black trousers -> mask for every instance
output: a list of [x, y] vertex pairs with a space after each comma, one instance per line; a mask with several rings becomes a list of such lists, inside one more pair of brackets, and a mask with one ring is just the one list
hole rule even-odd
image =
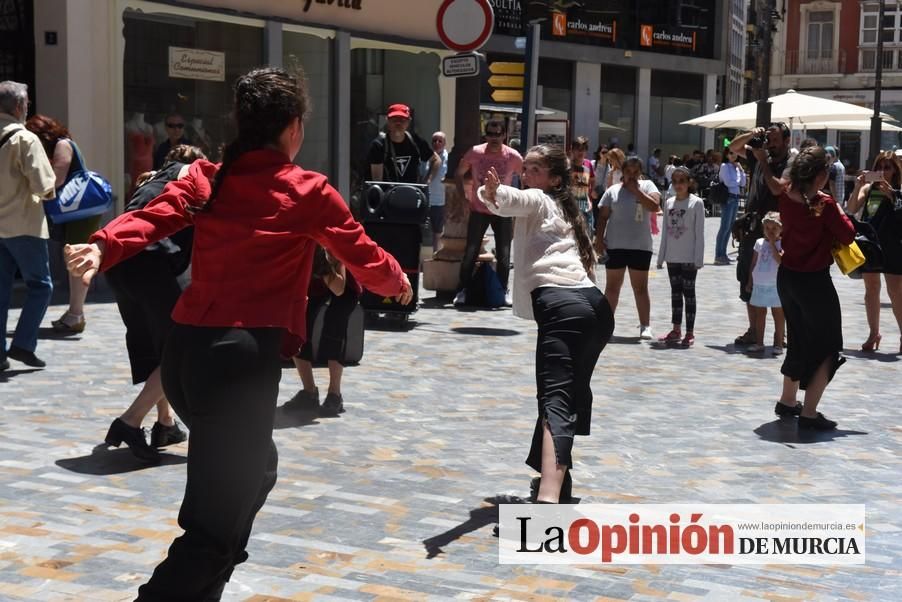
[[805, 390], [811, 378], [824, 361], [829, 359], [828, 382], [832, 379], [836, 371], [846, 360], [840, 353], [843, 347], [841, 306], [828, 269], [816, 272], [800, 272], [791, 270], [781, 265], [777, 277], [777, 288], [787, 325], [788, 346], [781, 370], [782, 374], [799, 383], [800, 389]]
[[588, 435], [590, 430], [592, 399], [591, 378], [599, 356], [614, 331], [614, 317], [609, 304], [601, 291], [594, 287], [578, 288], [541, 287], [532, 291], [532, 305], [538, 328], [536, 352], [536, 370], [538, 414], [530, 451], [526, 461], [527, 465], [540, 472], [544, 430], [543, 423], [547, 421], [553, 440], [558, 465], [572, 467], [572, 449], [574, 435]]
[[186, 488], [178, 520], [185, 532], [170, 545], [167, 558], [157, 566], [150, 580], [139, 589], [138, 601], [197, 601], [218, 590], [230, 577], [234, 566], [247, 559], [246, 547], [254, 519], [276, 481], [277, 455], [272, 438], [273, 422], [281, 373], [279, 354], [282, 330], [273, 328], [208, 328], [176, 324], [166, 345], [162, 366], [163, 386], [168, 399], [179, 416], [190, 429]]
[[672, 323], [678, 325], [682, 323], [683, 310], [685, 301], [686, 329], [690, 332], [694, 331], [696, 312], [696, 298], [695, 287], [698, 270], [693, 264], [667, 262], [667, 269], [671, 287]]
[[466, 249], [461, 262], [459, 280], [459, 289], [464, 289], [468, 287], [473, 275], [475, 263], [484, 237], [489, 226], [494, 230], [497, 266], [497, 275], [502, 286], [506, 291], [508, 287], [510, 268], [510, 252], [513, 229], [513, 219], [489, 214], [485, 214], [471, 211], [468, 223]]

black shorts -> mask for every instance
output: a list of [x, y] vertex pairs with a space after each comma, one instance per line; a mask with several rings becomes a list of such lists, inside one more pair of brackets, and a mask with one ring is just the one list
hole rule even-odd
[[628, 268], [639, 271], [648, 271], [650, 267], [652, 256], [652, 251], [628, 249], [607, 249], [608, 258], [604, 268], [609, 269], [621, 269]]
[[114, 293], [123, 322], [126, 327], [126, 343], [130, 364], [133, 384], [143, 383], [160, 364], [164, 344], [173, 324], [171, 314], [182, 292], [182, 287], [173, 272], [170, 261], [162, 254], [142, 252], [107, 270], [105, 274], [107, 281]]

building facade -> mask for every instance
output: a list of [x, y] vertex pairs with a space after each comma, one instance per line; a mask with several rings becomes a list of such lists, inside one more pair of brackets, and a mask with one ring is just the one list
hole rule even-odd
[[[885, 0], [885, 14], [883, 24], [878, 23], [879, 2], [863, 0], [787, 0], [785, 17], [779, 24], [775, 39], [770, 83], [772, 95], [791, 89], [816, 96], [838, 100], [873, 108], [878, 34], [884, 38], [881, 111], [902, 121], [902, 4], [894, 0]], [[870, 144], [869, 131], [831, 131], [810, 131], [806, 134], [837, 147], [849, 174], [864, 167]], [[882, 133], [881, 149], [902, 148], [902, 138], [896, 133]]]
[[413, 107], [415, 129], [426, 138], [437, 128], [453, 132], [454, 80], [441, 77], [441, 58], [451, 53], [440, 44], [434, 21], [442, 0], [357, 0], [284, 2], [280, 0], [196, 0], [188, 2], [152, 2], [141, 0], [16, 0], [33, 8], [34, 110], [55, 117], [67, 125], [84, 152], [91, 168], [108, 176], [121, 203], [138, 175], [152, 166], [152, 152], [166, 137], [167, 116], [185, 123], [184, 136], [217, 160], [222, 145], [234, 135], [229, 117], [232, 100], [231, 87], [237, 76], [253, 67], [264, 65], [302, 67], [308, 79], [313, 110], [306, 124], [306, 141], [297, 162], [308, 168], [324, 172], [347, 197], [363, 162], [368, 145], [384, 123], [387, 105], [400, 101]]
[[[678, 123], [711, 111], [724, 101], [717, 88], [728, 72], [730, 18], [729, 3], [706, 0], [583, 0], [578, 3], [562, 1], [489, 0], [495, 11], [495, 33], [483, 50], [491, 62], [523, 61], [524, 10], [528, 8], [543, 16], [538, 81], [541, 91], [540, 107], [567, 117], [568, 137], [587, 136], [593, 149], [599, 143], [616, 142], [625, 149], [631, 144], [643, 159], [657, 146], [666, 154], [678, 154], [714, 145], [714, 132]], [[492, 102], [490, 86], [484, 93], [483, 102]]]
[[747, 18], [749, 0], [729, 0], [729, 38], [727, 42], [727, 50], [726, 73], [724, 78], [721, 108], [728, 108], [745, 103], [746, 63], [747, 33], [748, 33]]

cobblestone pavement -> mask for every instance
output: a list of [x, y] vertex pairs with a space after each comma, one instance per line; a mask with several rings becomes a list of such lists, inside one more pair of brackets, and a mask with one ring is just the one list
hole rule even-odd
[[[347, 370], [344, 391], [347, 413], [333, 419], [278, 414], [275, 435], [281, 458], [279, 482], [256, 521], [248, 562], [236, 570], [225, 600], [505, 599], [510, 600], [900, 600], [902, 464], [899, 338], [884, 291], [883, 349], [872, 357], [856, 351], [866, 334], [861, 283], [837, 275], [849, 360], [827, 392], [821, 409], [841, 426], [833, 433], [800, 439], [791, 421], [781, 422], [772, 414], [780, 383], [778, 358], [743, 355], [731, 343], [746, 325], [732, 268], [707, 265], [699, 274], [697, 340], [691, 350], [661, 349], [639, 341], [632, 294], [624, 290], [614, 340], [604, 352], [594, 376], [595, 405], [592, 437], [577, 439], [574, 492], [586, 503], [867, 503], [867, 565], [849, 568], [798, 566], [504, 566], [497, 564], [497, 540], [491, 536], [497, 495], [527, 495], [530, 471], [523, 463], [534, 423], [534, 325], [502, 311], [458, 311], [427, 295], [411, 331], [368, 330], [364, 365]], [[22, 370], [21, 363], [0, 377], [0, 600], [130, 600], [178, 533], [176, 516], [183, 488], [185, 443], [169, 450], [164, 465], [145, 469], [126, 451], [100, 447], [108, 425], [132, 400], [121, 322], [113, 304], [91, 304], [85, 334], [69, 339], [52, 338], [48, 325], [63, 309], [55, 305], [48, 313], [38, 353], [50, 362], [47, 370]], [[665, 272], [653, 270], [650, 279], [655, 334], [669, 330], [669, 289]], [[296, 373], [284, 369], [279, 403], [291, 397], [300, 385]], [[708, 220], [708, 240], [712, 243], [717, 221]]]

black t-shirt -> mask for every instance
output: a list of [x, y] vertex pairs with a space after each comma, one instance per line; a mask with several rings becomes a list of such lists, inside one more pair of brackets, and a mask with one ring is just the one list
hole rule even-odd
[[[749, 171], [752, 175], [750, 183], [747, 212], [756, 212], [762, 219], [767, 212], [778, 211], [778, 198], [772, 194], [764, 179], [763, 170], [752, 152], [748, 152], [747, 157]], [[771, 159], [769, 163], [771, 174], [775, 177], [789, 180], [789, 172], [793, 159], [792, 153], [788, 152], [785, 158], [776, 160]]]
[[408, 132], [404, 139], [401, 143], [393, 143], [388, 136], [380, 136], [373, 140], [368, 151], [368, 164], [383, 164], [383, 181], [417, 183], [419, 179], [419, 169], [421, 161], [428, 162], [434, 153], [426, 141], [414, 134]]

